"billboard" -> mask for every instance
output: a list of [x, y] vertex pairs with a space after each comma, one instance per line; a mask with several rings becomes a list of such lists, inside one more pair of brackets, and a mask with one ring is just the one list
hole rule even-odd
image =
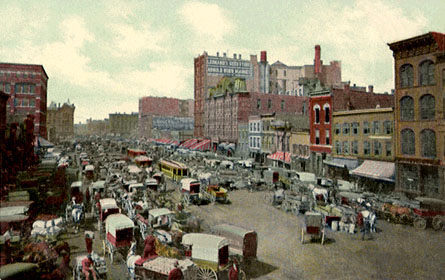
[[250, 61], [244, 60], [230, 59], [232, 58], [213, 56], [209, 56], [207, 60], [207, 71], [209, 75], [230, 76], [234, 76], [243, 78], [248, 79], [253, 79], [253, 67]]

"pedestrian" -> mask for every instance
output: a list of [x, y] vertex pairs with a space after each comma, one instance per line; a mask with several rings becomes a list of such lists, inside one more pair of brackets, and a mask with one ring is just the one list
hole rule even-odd
[[[359, 212], [356, 219], [357, 226], [361, 232], [363, 232], [364, 226], [363, 214], [360, 212]], [[364, 239], [364, 235], [362, 235], [362, 240]]]
[[239, 272], [238, 262], [236, 258], [234, 258], [233, 261], [233, 263], [229, 271], [228, 276], [229, 280], [238, 280]]
[[[87, 257], [82, 260], [82, 272], [85, 276], [85, 279], [89, 279], [89, 278], [90, 272], [95, 280], [97, 280], [97, 277], [94, 269], [94, 263], [91, 257], [91, 255], [88, 255]], [[91, 267], [92, 265], [93, 267]]]
[[92, 253], [92, 247], [94, 236], [94, 232], [90, 231], [85, 231], [85, 240], [87, 253], [90, 254]]
[[179, 267], [179, 262], [177, 261], [175, 261], [174, 266], [174, 268], [170, 271], [168, 276], [168, 280], [179, 280], [183, 279], [183, 274], [180, 268]]
[[150, 233], [149, 233], [144, 242], [145, 246], [144, 244], [143, 258], [145, 259], [152, 258], [157, 256], [156, 249], [156, 238]]

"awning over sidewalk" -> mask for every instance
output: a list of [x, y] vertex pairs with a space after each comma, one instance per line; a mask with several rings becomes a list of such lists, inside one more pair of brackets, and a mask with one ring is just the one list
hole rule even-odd
[[369, 160], [365, 160], [359, 167], [351, 171], [350, 174], [352, 175], [364, 177], [391, 182], [395, 182], [395, 163], [391, 162], [375, 161]]
[[323, 163], [330, 166], [341, 168], [346, 168], [349, 170], [355, 169], [358, 165], [358, 160], [354, 159], [338, 158], [334, 158], [330, 160], [324, 160]]
[[283, 161], [283, 159], [286, 163], [290, 163], [291, 162], [291, 158], [292, 154], [288, 152], [285, 153], [280, 151], [278, 151], [273, 154], [267, 156], [267, 158], [274, 160], [278, 160]]
[[211, 140], [203, 140], [198, 143], [197, 143], [190, 147], [191, 150], [198, 150], [203, 151], [210, 150], [211, 146]]

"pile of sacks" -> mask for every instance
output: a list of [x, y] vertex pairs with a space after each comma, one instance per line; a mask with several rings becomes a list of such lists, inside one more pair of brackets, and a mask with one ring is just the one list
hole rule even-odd
[[62, 225], [63, 221], [61, 217], [49, 220], [38, 220], [33, 223], [31, 234], [32, 237], [42, 236], [47, 237], [56, 237], [61, 233], [63, 229]]

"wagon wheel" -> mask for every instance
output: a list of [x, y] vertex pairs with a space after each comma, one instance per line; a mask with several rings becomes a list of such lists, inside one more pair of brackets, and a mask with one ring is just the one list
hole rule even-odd
[[241, 280], [245, 280], [247, 279], [246, 274], [243, 270], [240, 270], [238, 275], [238, 279]]
[[426, 227], [426, 220], [420, 217], [417, 217], [414, 221], [414, 227], [418, 229], [425, 229]]
[[302, 229], [301, 232], [301, 244], [304, 244], [304, 229]]
[[282, 210], [286, 212], [290, 211], [291, 209], [291, 205], [289, 201], [285, 200], [284, 200], [282, 204]]
[[299, 213], [299, 207], [295, 206], [296, 207], [292, 208], [292, 213], [297, 216]]
[[435, 230], [444, 230], [445, 232], [445, 217], [437, 215], [437, 216], [434, 217], [432, 221], [432, 225]]
[[270, 204], [272, 204], [273, 200], [273, 193], [266, 193], [263, 198], [265, 202], [265, 203]]
[[198, 270], [196, 279], [201, 280], [216, 280], [218, 279], [217, 275], [215, 271], [209, 268], [205, 267], [200, 267]]
[[403, 214], [400, 216], [400, 220], [402, 224], [406, 225], [410, 223], [410, 219], [408, 215], [407, 214]]

